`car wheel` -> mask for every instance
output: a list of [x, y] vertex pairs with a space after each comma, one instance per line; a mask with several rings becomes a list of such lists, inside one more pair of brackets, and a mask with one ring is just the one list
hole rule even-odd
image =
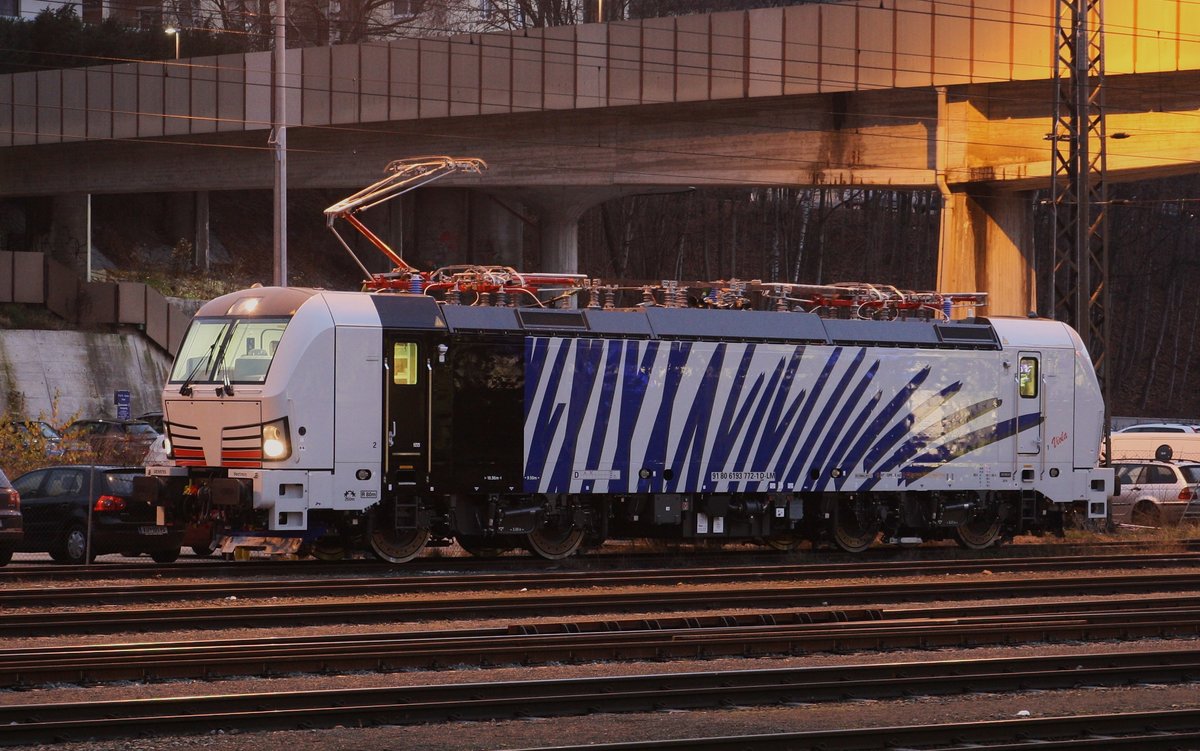
[[171, 563], [177, 560], [180, 554], [180, 549], [179, 547], [166, 550], [155, 551], [150, 554], [153, 561], [161, 564]]
[[1131, 513], [1131, 523], [1138, 526], [1157, 527], [1162, 524], [1161, 512], [1158, 506], [1148, 501], [1144, 501], [1137, 504], [1133, 509]]
[[61, 538], [58, 551], [60, 562], [76, 565], [84, 564], [87, 560], [87, 546], [88, 541], [86, 529], [83, 525], [77, 523], [68, 528]]
[[203, 545], [194, 545], [190, 547], [195, 556], [203, 558], [209, 557], [215, 552], [215, 548], [211, 543]]
[[12, 549], [4, 548], [0, 548], [0, 566], [7, 565], [12, 560], [14, 551]]

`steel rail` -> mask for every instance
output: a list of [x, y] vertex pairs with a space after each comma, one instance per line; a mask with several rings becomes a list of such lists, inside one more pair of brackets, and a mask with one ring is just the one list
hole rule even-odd
[[443, 631], [332, 635], [186, 642], [89, 645], [0, 650], [0, 686], [22, 688], [54, 682], [96, 683], [104, 681], [204, 678], [361, 670], [389, 671], [459, 665], [537, 664], [562, 661], [738, 657], [868, 648], [879, 649], [979, 646], [983, 644], [1169, 636], [1200, 633], [1200, 603], [1194, 599], [1155, 601], [1130, 599], [1091, 609], [1075, 607], [1075, 602], [1044, 603], [1021, 610], [1000, 606], [983, 613], [976, 607], [915, 612], [907, 610], [884, 611], [746, 614], [667, 619], [545, 624]]
[[702, 737], [628, 742], [530, 747], [512, 751], [619, 751], [673, 749], [692, 751], [764, 751], [806, 749], [829, 751], [880, 751], [898, 749], [909, 751], [1084, 751], [1115, 749], [1138, 751], [1175, 751], [1200, 747], [1200, 709], [1180, 709], [1154, 712], [1120, 713], [911, 726], [893, 726], [716, 737]]
[[[650, 675], [284, 692], [0, 706], [0, 744], [9, 745], [234, 729], [247, 730], [329, 727], [336, 724], [405, 724], [575, 715], [593, 712], [630, 712], [866, 699], [888, 699], [902, 696], [956, 694], [984, 689], [989, 692], [1063, 689], [1079, 686], [1126, 686], [1149, 682], [1187, 682], [1200, 676], [1200, 651], [1134, 652], [830, 666], [738, 671], [717, 671]], [[998, 728], [1020, 728], [1026, 736], [1035, 728], [1051, 728], [1051, 719], [1084, 729], [1091, 718], [1048, 718], [1009, 723], [966, 723], [952, 726], [972, 731], [957, 737], [1012, 739], [1013, 734], [993, 736]], [[845, 738], [855, 733], [891, 731], [893, 740], [945, 739], [945, 726], [911, 727], [791, 734], [789, 738]], [[1134, 727], [1143, 731], [1160, 723], [1176, 728], [1200, 729], [1200, 709], [1177, 713], [1144, 713]], [[1068, 732], [1060, 729], [1035, 731], [1050, 737]], [[856, 746], [815, 744], [811, 747], [852, 748]]]
[[875, 576], [919, 576], [978, 573], [1094, 570], [1113, 568], [1160, 568], [1193, 567], [1200, 561], [1200, 553], [1090, 556], [1041, 559], [996, 559], [989, 561], [965, 561], [893, 562], [889, 564], [810, 564], [742, 565], [680, 569], [667, 568], [590, 571], [549, 571], [498, 573], [476, 573], [467, 575], [427, 574], [397, 577], [353, 577], [256, 581], [135, 584], [57, 588], [0, 588], [0, 608], [24, 608], [47, 604], [55, 606], [168, 602], [209, 599], [216, 597], [312, 597], [382, 595], [423, 592], [571, 588], [603, 586], [642, 586], [667, 583], [671, 585], [721, 583], [796, 578], [841, 578]]
[[[412, 575], [450, 570], [527, 571], [621, 567], [660, 567], [666, 562], [694, 562], [698, 559], [717, 559], [722, 563], [777, 565], [782, 557], [790, 564], [824, 566], [836, 569], [863, 566], [895, 567], [916, 562], [978, 564], [996, 561], [1047, 560], [1089, 557], [1100, 559], [1123, 554], [1103, 552], [1133, 549], [1153, 549], [1148, 555], [1175, 556], [1200, 550], [1200, 540], [1183, 540], [1167, 544], [1139, 541], [1119, 540], [1085, 544], [1033, 544], [971, 551], [948, 547], [904, 548], [875, 548], [853, 555], [833, 550], [805, 550], [788, 553], [758, 549], [707, 550], [703, 549], [672, 551], [654, 554], [619, 551], [594, 551], [587, 555], [553, 562], [522, 556], [504, 556], [496, 558], [453, 557], [422, 558], [400, 565], [365, 559], [330, 562], [311, 559], [293, 560], [259, 559], [235, 562], [219, 559], [196, 560], [165, 564], [115, 562], [102, 560], [89, 565], [23, 562], [19, 557], [0, 571], [0, 583], [9, 582], [122, 578], [203, 577], [255, 577], [276, 572], [334, 576], [365, 573], [400, 573]], [[1174, 547], [1177, 552], [1162, 552], [1163, 547]]]
[[356, 623], [437, 619], [489, 618], [575, 614], [647, 612], [660, 613], [688, 610], [768, 609], [934, 602], [941, 600], [999, 598], [1137, 594], [1200, 591], [1200, 572], [1160, 572], [1134, 575], [1029, 579], [1020, 577], [989, 577], [985, 580], [851, 584], [827, 586], [808, 586], [665, 589], [649, 587], [634, 592], [567, 594], [525, 594], [485, 597], [362, 599], [295, 604], [263, 604], [105, 610], [0, 613], [0, 633], [45, 634], [188, 628], [225, 628], [234, 623], [245, 627], [331, 623]]

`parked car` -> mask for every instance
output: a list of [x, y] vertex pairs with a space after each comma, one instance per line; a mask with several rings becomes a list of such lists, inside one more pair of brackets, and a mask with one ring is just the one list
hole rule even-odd
[[11, 431], [13, 444], [25, 449], [35, 448], [47, 457], [58, 457], [64, 454], [63, 438], [61, 434], [46, 422], [39, 420], [12, 420], [3, 424], [3, 430]]
[[11, 561], [14, 551], [23, 542], [23, 524], [20, 495], [3, 471], [0, 469], [0, 566], [5, 565]]
[[179, 555], [183, 530], [169, 523], [163, 509], [133, 498], [133, 478], [144, 473], [141, 467], [64, 465], [33, 470], [15, 479], [12, 484], [20, 494], [24, 536], [15, 549], [28, 552], [48, 552], [55, 561], [78, 564], [87, 561], [89, 518], [91, 526], [91, 556], [109, 553], [149, 554], [157, 563], [173, 562]]
[[1200, 427], [1193, 425], [1177, 423], [1140, 423], [1113, 431], [1115, 433], [1200, 433]]
[[150, 445], [144, 457], [142, 462], [145, 466], [162, 465], [166, 465], [170, 463], [170, 456], [167, 447], [167, 436], [160, 434], [155, 439]]
[[1190, 509], [1194, 503], [1200, 503], [1200, 463], [1148, 461], [1125, 461], [1114, 463], [1121, 493], [1113, 497], [1110, 504], [1113, 522], [1154, 527], [1177, 524], [1185, 520], [1200, 520], [1200, 505]]
[[158, 434], [150, 424], [139, 420], [125, 421], [101, 418], [80, 420], [71, 423], [66, 430], [67, 439], [77, 447], [89, 450], [98, 463], [126, 464], [141, 463]]
[[164, 427], [164, 416], [162, 411], [151, 411], [139, 415], [136, 419], [149, 424], [153, 427], [155, 431], [161, 434], [165, 432]]

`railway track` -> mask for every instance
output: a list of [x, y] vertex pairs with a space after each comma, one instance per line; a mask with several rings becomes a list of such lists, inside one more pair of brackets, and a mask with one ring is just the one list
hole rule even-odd
[[[957, 694], [985, 688], [989, 692], [1194, 681], [1200, 674], [1200, 651], [1170, 651], [944, 661], [572, 679], [205, 696], [0, 706], [0, 744], [11, 745], [231, 730], [291, 729], [373, 724], [397, 725], [465, 720], [492, 720], [531, 717], [567, 716], [596, 712], [632, 712], [890, 698], [899, 696]], [[1132, 715], [1034, 719], [1018, 721], [862, 729], [744, 737], [731, 747], [731, 738], [657, 742], [660, 748], [774, 748], [778, 747], [865, 748], [931, 745], [953, 738], [957, 744], [991, 742], [1017, 737], [1055, 738], [1140, 733], [1190, 733], [1200, 739], [1200, 709]], [[886, 737], [893, 746], [871, 745]], [[598, 748], [629, 748], [619, 743]], [[1155, 749], [1158, 745], [1125, 746]]]
[[600, 570], [547, 570], [516, 572], [455, 574], [435, 573], [382, 577], [365, 576], [247, 581], [194, 582], [58, 587], [13, 587], [0, 589], [0, 608], [25, 608], [43, 605], [66, 606], [192, 601], [217, 598], [330, 597], [385, 595], [431, 592], [523, 590], [529, 588], [550, 589], [748, 582], [794, 579], [825, 579], [976, 574], [984, 570], [994, 573], [1032, 573], [1042, 571], [1087, 571], [1140, 568], [1145, 569], [1193, 567], [1200, 563], [1200, 553], [1156, 553], [977, 560], [900, 561], [846, 564], [748, 564], [707, 567]]
[[881, 751], [901, 748], [910, 751], [1085, 751], [1112, 749], [1133, 749], [1137, 751], [1175, 751], [1200, 747], [1200, 710], [1184, 709], [1158, 712], [1120, 713], [1079, 716], [912, 726], [891, 726], [838, 730], [746, 735], [712, 738], [692, 738], [529, 748], [514, 751], [616, 751], [674, 749], [693, 751], [721, 751], [819, 749], [823, 751]]
[[1200, 633], [1200, 598], [1123, 599], [1121, 600], [909, 609], [874, 609], [715, 615], [692, 617], [530, 624], [461, 630], [78, 646], [0, 650], [0, 687], [23, 688], [61, 682], [88, 684], [123, 680], [208, 679], [305, 673], [331, 673], [367, 670], [379, 672], [459, 666], [485, 666], [612, 661], [751, 657], [845, 650], [956, 647], [1032, 642], [1167, 637]]
[[753, 587], [749, 586], [657, 589], [650, 587], [638, 591], [551, 594], [521, 593], [491, 597], [356, 599], [295, 604], [267, 604], [73, 611], [0, 613], [0, 632], [19, 635], [241, 627], [339, 623], [408, 622], [432, 619], [473, 619], [642, 612], [677, 612], [691, 610], [727, 611], [732, 608], [767, 610], [967, 599], [984, 599], [1164, 593], [1200, 591], [1200, 572], [1158, 572], [1128, 575], [1077, 576], [1054, 578], [990, 577], [985, 580], [875, 583], [816, 586]]
[[[449, 571], [512, 571], [657, 567], [682, 562], [691, 565], [698, 560], [712, 559], [727, 563], [774, 565], [784, 556], [788, 562], [837, 567], [901, 565], [916, 562], [956, 561], [964, 564], [994, 561], [998, 552], [1002, 558], [1055, 560], [1083, 557], [1103, 558], [1126, 551], [1153, 550], [1152, 555], [1172, 555], [1200, 551], [1200, 539], [1174, 541], [1168, 544], [1131, 540], [1121, 540], [1084, 544], [1022, 544], [984, 551], [968, 551], [952, 547], [876, 548], [851, 556], [834, 550], [800, 551], [786, 554], [761, 550], [691, 549], [652, 554], [617, 551], [596, 553], [551, 563], [531, 557], [513, 556], [485, 559], [470, 557], [425, 557], [400, 565], [367, 559], [327, 562], [312, 559], [296, 560], [259, 559], [239, 562], [211, 559], [183, 561], [171, 564], [101, 560], [89, 565], [72, 566], [49, 563], [26, 563], [19, 558], [0, 570], [0, 584], [38, 581], [187, 578], [244, 578], [281, 574], [298, 574], [312, 576], [346, 576], [388, 574], [419, 575]], [[1163, 547], [1171, 547], [1175, 552], [1162, 552]]]

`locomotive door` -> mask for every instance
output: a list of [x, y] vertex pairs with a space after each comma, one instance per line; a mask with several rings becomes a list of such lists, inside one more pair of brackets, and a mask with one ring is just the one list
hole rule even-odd
[[1038, 454], [1041, 450], [1044, 418], [1043, 403], [1044, 399], [1041, 369], [1042, 361], [1041, 352], [1020, 352], [1019, 357], [1017, 377], [1017, 450], [1019, 455], [1027, 455]]
[[416, 487], [426, 485], [429, 471], [430, 431], [429, 399], [430, 373], [425, 347], [422, 343], [396, 336], [386, 336], [385, 341], [386, 362], [385, 413], [386, 476], [388, 481], [402, 491], [413, 492]]

